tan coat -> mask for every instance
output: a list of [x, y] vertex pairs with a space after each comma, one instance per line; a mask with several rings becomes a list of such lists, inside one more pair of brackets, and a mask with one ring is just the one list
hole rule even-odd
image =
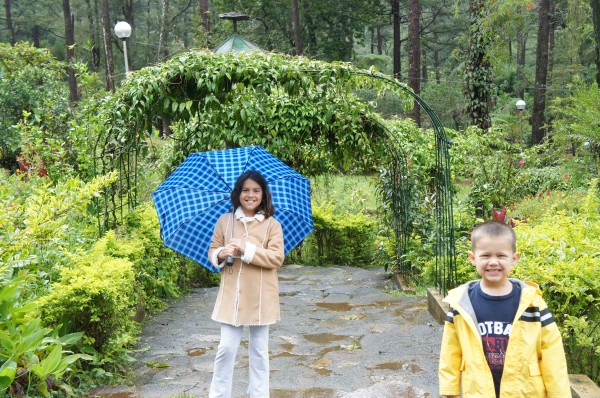
[[[246, 254], [242, 257], [252, 256], [251, 260], [245, 262], [239, 258], [235, 258], [233, 266], [224, 265], [222, 270], [220, 287], [212, 316], [213, 320], [236, 326], [245, 325], [268, 325], [273, 324], [280, 319], [280, 313], [279, 290], [277, 269], [281, 267], [284, 259], [284, 245], [282, 228], [280, 223], [271, 216], [261, 221], [255, 220], [244, 224], [238, 218], [234, 220], [233, 237], [246, 241]], [[217, 262], [216, 257], [216, 252], [223, 248], [231, 238], [231, 227], [232, 217], [231, 213], [226, 213], [220, 217], [215, 227], [208, 255], [213, 263]]]

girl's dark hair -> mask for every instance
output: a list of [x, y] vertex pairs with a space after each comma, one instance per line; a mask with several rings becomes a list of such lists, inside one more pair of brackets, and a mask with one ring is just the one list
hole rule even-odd
[[266, 180], [259, 171], [250, 170], [241, 174], [238, 178], [231, 193], [231, 201], [235, 209], [241, 206], [240, 197], [244, 183], [249, 179], [258, 183], [262, 190], [263, 194], [260, 204], [256, 211], [263, 214], [267, 218], [273, 215], [275, 211], [272, 201], [271, 194]]

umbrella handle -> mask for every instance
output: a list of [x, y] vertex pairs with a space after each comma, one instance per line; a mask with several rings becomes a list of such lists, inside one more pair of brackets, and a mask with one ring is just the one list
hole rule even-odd
[[[232, 207], [231, 214], [231, 239], [233, 238], [233, 234], [234, 218], [234, 211]], [[226, 264], [229, 266], [232, 266], [234, 261], [232, 256], [228, 256], [226, 260]]]

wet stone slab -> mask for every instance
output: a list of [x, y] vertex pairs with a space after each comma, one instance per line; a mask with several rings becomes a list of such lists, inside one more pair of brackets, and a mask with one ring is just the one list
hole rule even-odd
[[[287, 265], [279, 272], [280, 281], [282, 320], [270, 328], [271, 380], [271, 398], [339, 398], [437, 397], [437, 365], [442, 329], [428, 312], [426, 297], [401, 297], [389, 294], [395, 287], [388, 274], [378, 269], [360, 269], [349, 267], [321, 268]], [[112, 396], [109, 388], [97, 396], [156, 398], [183, 397], [207, 397], [215, 352], [219, 341], [219, 325], [209, 319], [218, 288], [195, 289], [191, 294], [172, 303], [167, 310], [150, 318], [146, 321], [135, 357], [138, 361], [134, 367], [136, 387], [114, 391]], [[245, 397], [248, 380], [247, 330], [245, 332], [235, 365], [233, 398]]]

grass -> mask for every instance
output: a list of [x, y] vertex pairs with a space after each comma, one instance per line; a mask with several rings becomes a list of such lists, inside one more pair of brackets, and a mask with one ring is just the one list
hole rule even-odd
[[311, 178], [311, 197], [313, 205], [322, 205], [332, 202], [340, 207], [341, 212], [348, 211], [352, 213], [365, 212], [374, 213], [378, 206], [375, 191], [374, 183], [378, 177], [373, 175], [352, 175], [331, 174]]

